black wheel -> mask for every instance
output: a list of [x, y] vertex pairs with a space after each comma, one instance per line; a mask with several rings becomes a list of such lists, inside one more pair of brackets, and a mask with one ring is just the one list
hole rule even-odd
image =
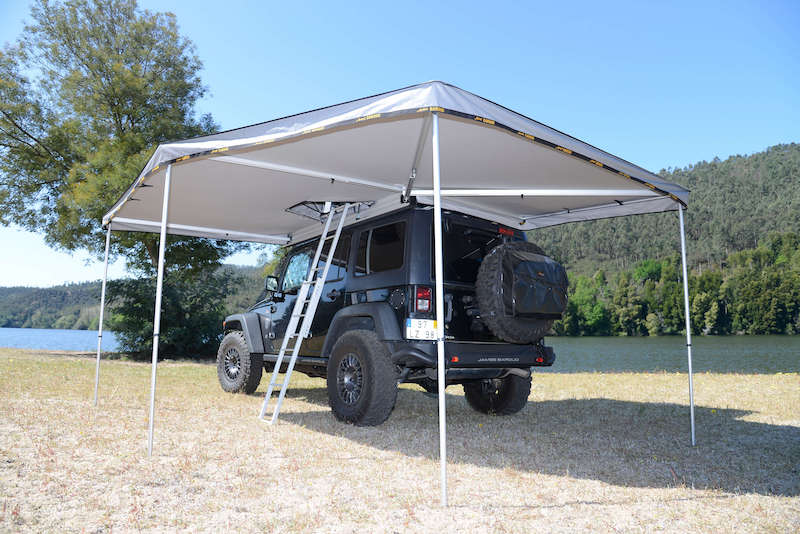
[[423, 378], [416, 383], [421, 387], [427, 392], [433, 394], [438, 394], [438, 381], [428, 378]]
[[374, 332], [365, 330], [353, 330], [345, 333], [339, 338], [332, 349], [327, 368], [327, 387], [329, 402], [336, 419], [362, 426], [375, 426], [384, 422], [390, 415], [396, 403], [398, 374], [383, 343], [379, 340]]
[[218, 350], [217, 361], [218, 378], [223, 390], [227, 392], [236, 392], [253, 393], [257, 388], [261, 380], [263, 365], [263, 358], [259, 355], [251, 354], [242, 331], [230, 331], [223, 339]]
[[471, 408], [481, 413], [495, 415], [508, 415], [518, 412], [526, 405], [531, 387], [531, 377], [524, 378], [516, 375], [510, 375], [504, 378], [474, 381], [463, 384], [466, 399]]
[[520, 344], [528, 344], [538, 342], [551, 328], [554, 321], [545, 319], [506, 317], [504, 312], [502, 277], [502, 251], [509, 248], [518, 249], [537, 254], [544, 255], [543, 249], [532, 243], [519, 241], [504, 244], [494, 248], [482, 261], [478, 273], [476, 283], [476, 297], [479, 305], [481, 319], [493, 334], [506, 342]]

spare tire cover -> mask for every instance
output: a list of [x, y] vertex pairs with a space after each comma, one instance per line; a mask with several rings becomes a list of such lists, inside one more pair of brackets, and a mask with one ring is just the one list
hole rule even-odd
[[555, 319], [559, 318], [566, 308], [568, 281], [563, 266], [543, 254], [542, 249], [535, 244], [522, 241], [503, 243], [491, 250], [483, 260], [478, 272], [476, 284], [476, 295], [482, 320], [495, 336], [510, 343], [526, 344], [538, 342], [550, 329]]

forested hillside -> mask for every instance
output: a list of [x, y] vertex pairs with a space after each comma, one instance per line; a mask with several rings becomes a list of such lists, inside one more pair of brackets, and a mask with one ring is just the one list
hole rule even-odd
[[[722, 267], [698, 269], [689, 274], [691, 320], [693, 333], [715, 334], [800, 334], [800, 235], [792, 233], [770, 235], [756, 248], [733, 253], [722, 262]], [[645, 259], [632, 268], [609, 275], [600, 269], [591, 276], [570, 273], [570, 297], [564, 318], [555, 325], [555, 332], [561, 335], [618, 335], [629, 336], [677, 334], [685, 330], [683, 290], [680, 274], [680, 255], [675, 254], [662, 260]]]
[[[671, 169], [660, 173], [664, 178], [689, 188], [691, 192], [686, 224], [689, 262], [692, 267], [718, 265], [731, 253], [755, 247], [772, 232], [800, 232], [800, 144], [779, 145], [749, 156], [734, 156], [722, 161], [716, 159], [681, 169]], [[599, 267], [611, 272], [629, 268], [641, 260], [664, 258], [680, 250], [677, 213], [671, 212], [564, 225], [531, 232], [529, 238], [540, 245], [549, 254], [565, 263], [571, 273], [592, 275]]]
[[71, 284], [49, 288], [11, 287], [0, 287], [0, 327], [84, 329], [96, 328], [99, 312], [100, 282], [85, 282], [87, 283]]

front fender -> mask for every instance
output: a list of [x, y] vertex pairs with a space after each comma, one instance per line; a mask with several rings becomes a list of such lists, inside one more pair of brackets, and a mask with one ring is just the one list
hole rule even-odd
[[251, 353], [264, 353], [265, 351], [262, 332], [258, 315], [253, 312], [246, 312], [248, 313], [234, 314], [225, 318], [225, 330], [241, 330], [244, 334], [249, 349]]

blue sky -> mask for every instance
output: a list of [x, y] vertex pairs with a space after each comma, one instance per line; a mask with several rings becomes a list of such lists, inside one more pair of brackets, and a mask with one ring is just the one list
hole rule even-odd
[[[732, 155], [752, 153], [778, 143], [800, 141], [800, 1], [743, 2], [438, 2], [224, 2], [139, 0], [142, 8], [175, 12], [183, 34], [193, 40], [205, 67], [202, 77], [211, 91], [198, 110], [211, 113], [224, 130], [434, 79], [446, 81], [490, 99], [654, 171]], [[103, 266], [80, 254], [69, 255], [48, 249], [38, 235], [0, 227], [0, 285], [51, 285], [62, 282], [98, 279]], [[16, 40], [28, 11], [26, 1], [0, 1], [0, 43]], [[233, 257], [235, 263], [254, 263], [256, 254]], [[120, 261], [111, 270], [112, 276], [123, 275]]]

